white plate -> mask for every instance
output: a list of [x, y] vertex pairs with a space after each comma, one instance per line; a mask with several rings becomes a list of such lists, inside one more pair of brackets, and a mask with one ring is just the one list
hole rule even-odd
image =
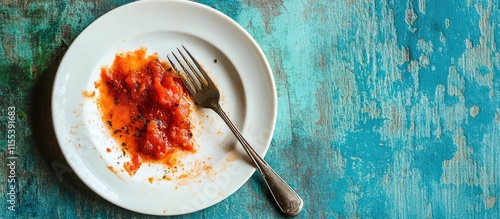
[[[188, 213], [206, 208], [228, 197], [247, 181], [255, 169], [247, 160], [243, 150], [221, 119], [212, 111], [198, 109], [192, 114], [195, 126], [194, 134], [199, 148], [196, 153], [183, 155], [183, 159], [177, 170], [159, 165], [142, 165], [137, 174], [132, 177], [123, 172], [123, 162], [129, 160], [128, 156], [122, 157], [120, 146], [112, 140], [102, 121], [94, 100], [85, 97], [82, 93], [95, 91], [94, 82], [98, 80], [100, 67], [112, 64], [115, 53], [133, 50], [143, 47], [147, 48], [149, 53], [157, 53], [166, 61], [166, 54], [182, 44], [187, 45], [205, 65], [218, 85], [222, 96], [222, 107], [259, 154], [264, 156], [270, 144], [276, 119], [276, 94], [271, 69], [261, 49], [250, 35], [235, 22], [223, 14], [209, 7], [189, 1], [139, 1], [115, 9], [96, 20], [75, 39], [63, 58], [56, 75], [52, 97], [52, 111], [55, 132], [62, 152], [73, 170], [85, 184], [102, 197], [119, 206], [137, 212], [156, 215], [175, 215]], [[112, 153], [106, 152], [106, 148], [112, 148]], [[171, 180], [161, 179], [164, 174]]]

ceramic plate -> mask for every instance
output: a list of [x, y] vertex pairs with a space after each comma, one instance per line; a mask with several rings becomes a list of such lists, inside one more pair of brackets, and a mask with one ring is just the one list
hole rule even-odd
[[259, 154], [264, 156], [272, 138], [276, 117], [276, 95], [272, 73], [263, 52], [251, 36], [235, 22], [223, 14], [209, 7], [189, 1], [139, 1], [115, 9], [96, 20], [77, 37], [64, 56], [57, 71], [52, 98], [52, 110], [55, 132], [62, 151], [70, 166], [83, 182], [100, 196], [117, 205], [133, 211], [156, 215], [175, 215], [189, 213], [209, 207], [228, 197], [247, 181], [255, 169], [248, 161], [244, 152], [222, 120], [214, 112], [196, 107], [191, 115], [195, 125], [194, 134], [199, 150], [193, 154], [182, 154], [182, 160], [174, 167], [143, 164], [134, 176], [130, 176], [123, 169], [123, 163], [130, 160], [129, 155], [124, 156], [119, 144], [112, 139], [101, 118], [95, 99], [99, 95], [94, 84], [99, 79], [100, 67], [111, 65], [116, 53], [146, 48], [149, 54], [156, 53], [165, 61], [167, 54], [182, 44], [187, 46], [205, 66], [218, 86], [222, 95], [221, 104], [228, 115]]

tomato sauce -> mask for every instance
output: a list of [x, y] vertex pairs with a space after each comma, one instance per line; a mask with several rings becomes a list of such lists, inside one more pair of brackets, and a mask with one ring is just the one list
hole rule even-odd
[[97, 104], [102, 112], [102, 119], [114, 138], [118, 141], [122, 148], [129, 153], [132, 159], [123, 166], [130, 175], [134, 175], [142, 162], [160, 162], [170, 166], [174, 165], [176, 159], [173, 154], [176, 150], [189, 151], [195, 151], [193, 146], [190, 116], [191, 110], [191, 102], [188, 94], [182, 83], [168, 63], [161, 60], [157, 54], [146, 56], [146, 49], [142, 48], [134, 51], [117, 54], [112, 65], [101, 68], [100, 81], [95, 83], [100, 93]]

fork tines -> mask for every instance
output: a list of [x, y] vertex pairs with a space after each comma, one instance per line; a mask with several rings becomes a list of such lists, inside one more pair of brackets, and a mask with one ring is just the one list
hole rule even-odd
[[[207, 86], [209, 86], [213, 83], [207, 73], [198, 60], [196, 60], [190, 52], [182, 45], [183, 52], [181, 49], [177, 48], [178, 53], [180, 54], [180, 58], [173, 51], [171, 54], [175, 59], [175, 63], [167, 54], [167, 58], [170, 63], [175, 71], [179, 76], [188, 90], [192, 93], [196, 93]], [[177, 64], [181, 67], [182, 71], [177, 68]]]

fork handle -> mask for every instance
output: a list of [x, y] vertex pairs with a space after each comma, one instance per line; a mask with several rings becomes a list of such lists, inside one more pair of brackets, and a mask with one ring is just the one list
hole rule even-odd
[[272, 169], [263, 158], [259, 156], [251, 146], [245, 139], [240, 132], [227, 116], [218, 102], [210, 107], [214, 110], [225, 122], [229, 127], [236, 137], [240, 142], [248, 155], [254, 163], [261, 174], [275, 201], [278, 206], [283, 213], [288, 216], [295, 216], [299, 214], [303, 207], [303, 201], [295, 191]]

